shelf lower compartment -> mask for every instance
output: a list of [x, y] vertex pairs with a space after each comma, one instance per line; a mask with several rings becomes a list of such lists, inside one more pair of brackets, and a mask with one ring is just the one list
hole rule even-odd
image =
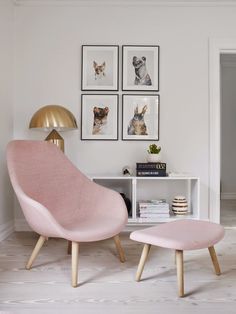
[[[108, 175], [95, 175], [90, 177], [94, 182], [119, 193], [123, 193], [127, 199], [131, 201], [132, 208], [129, 212], [128, 226], [137, 225], [150, 225], [183, 219], [200, 219], [201, 216], [199, 207], [200, 203], [200, 183], [199, 178], [190, 176], [182, 177], [132, 177]], [[171, 206], [173, 200], [176, 195], [184, 195], [188, 202], [189, 210], [189, 214], [178, 216], [173, 214], [169, 217], [165, 218], [161, 217], [155, 217], [154, 220], [148, 220], [138, 217], [139, 211], [139, 202], [144, 200], [165, 199], [167, 203]]]

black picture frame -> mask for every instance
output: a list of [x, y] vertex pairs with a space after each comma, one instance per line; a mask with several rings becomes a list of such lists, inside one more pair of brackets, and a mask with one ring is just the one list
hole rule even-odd
[[160, 45], [122, 45], [122, 91], [149, 92], [159, 92], [159, 75], [160, 53]]
[[122, 94], [122, 140], [143, 141], [159, 141], [160, 137], [160, 95], [158, 94]]
[[118, 133], [119, 127], [118, 123], [119, 109], [119, 94], [81, 94], [81, 140], [96, 140], [118, 141]]
[[118, 91], [119, 87], [119, 45], [82, 45], [82, 49], [81, 53], [82, 57], [81, 70], [81, 91]]

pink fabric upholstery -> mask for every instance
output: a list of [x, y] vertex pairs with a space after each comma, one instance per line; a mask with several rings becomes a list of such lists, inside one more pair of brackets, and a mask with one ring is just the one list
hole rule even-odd
[[206, 248], [211, 247], [222, 239], [224, 235], [224, 228], [220, 225], [213, 223], [205, 221], [195, 220], [191, 220], [185, 219], [166, 223], [156, 226], [132, 232], [130, 236], [131, 239], [137, 241], [166, 248], [169, 248], [177, 250], [192, 250]]
[[7, 149], [7, 161], [10, 178], [14, 189], [26, 219], [32, 229], [41, 235], [49, 237], [60, 237], [72, 241], [83, 242], [96, 241], [112, 237], [117, 234], [123, 229], [127, 222], [127, 211], [125, 203], [119, 193], [99, 185], [93, 182], [80, 172], [55, 145], [44, 141], [29, 141], [17, 140], [9, 143]]

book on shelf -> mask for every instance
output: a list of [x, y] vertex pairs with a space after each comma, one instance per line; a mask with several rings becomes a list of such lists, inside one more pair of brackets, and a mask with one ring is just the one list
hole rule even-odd
[[140, 217], [159, 217], [165, 218], [169, 217], [169, 207], [170, 207], [168, 203], [166, 203], [166, 200], [162, 199], [158, 200], [146, 201], [140, 201], [139, 204], [139, 211]]
[[169, 209], [169, 204], [164, 200], [155, 200], [157, 201], [152, 202], [154, 201], [141, 201], [138, 203], [140, 211], [141, 210], [162, 210]]
[[139, 205], [152, 205], [163, 204], [167, 204], [166, 201], [166, 199], [154, 199], [156, 200], [152, 199], [154, 200], [141, 200], [139, 201]]
[[164, 220], [170, 218], [168, 217], [151, 218], [140, 218], [140, 217], [137, 219], [139, 223], [157, 223], [162, 221], [166, 221]]
[[136, 176], [151, 177], [166, 177], [167, 173], [166, 175], [166, 170], [152, 170], [145, 169], [141, 170], [137, 170], [136, 172]]
[[158, 212], [165, 211], [165, 212], [169, 210], [170, 208], [169, 204], [165, 205], [167, 206], [155, 207], [138, 207], [139, 211], [142, 212]]
[[141, 212], [140, 217], [141, 218], [169, 218], [170, 216], [170, 214], [169, 213], [157, 214], [142, 214]]
[[167, 203], [165, 204], [139, 204], [139, 208], [142, 209], [164, 209], [169, 208], [169, 204]]
[[148, 162], [150, 163], [136, 163], [136, 169], [139, 170], [166, 170], [166, 163], [156, 162], [152, 163]]
[[139, 209], [139, 213], [142, 214], [164, 214], [169, 213], [169, 208], [165, 208], [167, 209]]

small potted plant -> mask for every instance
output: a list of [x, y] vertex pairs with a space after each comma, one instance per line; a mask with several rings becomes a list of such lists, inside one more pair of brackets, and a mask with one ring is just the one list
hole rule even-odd
[[157, 144], [150, 144], [149, 147], [148, 151], [147, 149], [148, 154], [147, 159], [148, 162], [160, 162], [160, 157], [161, 147], [156, 145]]

